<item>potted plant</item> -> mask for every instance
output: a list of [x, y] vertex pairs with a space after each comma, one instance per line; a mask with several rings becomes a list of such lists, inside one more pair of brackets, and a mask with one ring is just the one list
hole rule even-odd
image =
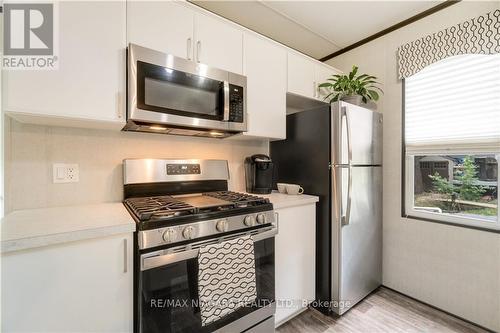
[[378, 86], [377, 77], [366, 74], [357, 75], [358, 71], [358, 66], [353, 65], [351, 72], [346, 75], [340, 75], [336, 74], [331, 76], [326, 82], [319, 85], [320, 88], [326, 88], [332, 91], [324, 98], [325, 101], [332, 102], [342, 100], [354, 104], [371, 108], [376, 109], [376, 104], [373, 102], [379, 100], [379, 93], [383, 93], [382, 89]]

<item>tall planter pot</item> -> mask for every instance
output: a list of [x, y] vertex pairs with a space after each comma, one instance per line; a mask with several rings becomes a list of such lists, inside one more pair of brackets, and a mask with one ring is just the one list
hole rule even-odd
[[346, 102], [352, 104], [366, 108], [373, 110], [377, 110], [377, 104], [371, 100], [370, 100], [366, 103], [362, 102], [362, 97], [358, 95], [346, 95], [341, 98], [341, 100]]

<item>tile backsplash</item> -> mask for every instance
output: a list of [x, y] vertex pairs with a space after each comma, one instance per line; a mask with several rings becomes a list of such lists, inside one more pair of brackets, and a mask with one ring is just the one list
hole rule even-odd
[[[14, 210], [47, 207], [121, 201], [123, 188], [122, 160], [126, 158], [180, 158], [225, 159], [229, 161], [230, 174], [229, 189], [244, 192], [244, 157], [258, 153], [268, 153], [268, 140], [247, 141], [231, 138], [222, 140], [216, 139], [173, 136], [154, 134], [56, 127], [23, 124], [6, 117], [5, 126], [5, 203], [6, 213]], [[79, 165], [79, 183], [53, 184], [52, 167], [53, 163], [74, 163]]]

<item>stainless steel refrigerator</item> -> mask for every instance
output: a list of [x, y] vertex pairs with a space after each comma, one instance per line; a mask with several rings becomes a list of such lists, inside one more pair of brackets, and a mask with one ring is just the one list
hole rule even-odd
[[371, 110], [343, 102], [338, 102], [323, 106], [287, 115], [287, 139], [270, 143], [271, 158], [275, 164], [275, 182], [296, 183], [300, 184], [307, 194], [319, 195], [320, 199], [317, 205], [316, 242], [316, 299], [315, 306], [322, 310], [331, 311], [341, 315], [379, 286], [382, 279], [382, 114]]

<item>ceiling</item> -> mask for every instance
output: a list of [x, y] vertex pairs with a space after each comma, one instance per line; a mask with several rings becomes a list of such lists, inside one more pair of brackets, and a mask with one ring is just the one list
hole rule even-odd
[[194, 3], [206, 9], [313, 57], [319, 59], [371, 35], [433, 7], [443, 1], [263, 1], [259, 0], [247, 1], [224, 1], [190, 0]]

